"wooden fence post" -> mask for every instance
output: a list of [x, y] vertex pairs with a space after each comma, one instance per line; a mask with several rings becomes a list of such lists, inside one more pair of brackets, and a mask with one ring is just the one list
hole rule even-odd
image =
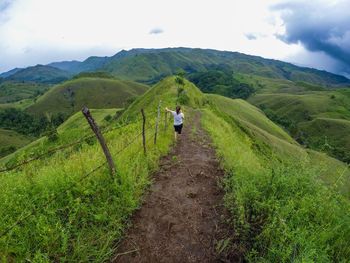
[[154, 144], [156, 144], [158, 131], [159, 120], [160, 116], [160, 111], [161, 101], [160, 99], [158, 106], [157, 117], [155, 129]]
[[167, 131], [167, 116], [168, 112], [166, 110], [165, 112], [164, 125], [164, 131]]
[[102, 148], [108, 163], [111, 176], [113, 177], [115, 175], [116, 169], [111, 155], [103, 136], [102, 135], [98, 126], [92, 116], [88, 108], [84, 106], [82, 110], [83, 115], [84, 115], [88, 122], [91, 128], [95, 134]]
[[143, 118], [142, 131], [143, 145], [144, 153], [146, 156], [146, 146], [145, 131], [145, 126], [146, 118], [144, 113], [144, 109], [141, 109], [142, 118]]

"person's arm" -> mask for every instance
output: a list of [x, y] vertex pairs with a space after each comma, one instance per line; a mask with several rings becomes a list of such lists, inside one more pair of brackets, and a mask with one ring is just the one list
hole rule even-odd
[[171, 110], [166, 107], [165, 109], [168, 113], [169, 111], [174, 117], [176, 113], [176, 112]]

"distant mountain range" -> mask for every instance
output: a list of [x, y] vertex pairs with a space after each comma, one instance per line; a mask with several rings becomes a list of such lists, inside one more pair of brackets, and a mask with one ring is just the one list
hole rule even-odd
[[56, 84], [62, 82], [71, 78], [74, 74], [68, 71], [65, 71], [61, 69], [47, 65], [38, 65], [20, 69], [17, 68], [5, 73], [1, 74], [0, 77], [3, 77], [5, 80], [21, 82], [30, 82], [48, 84]]
[[264, 77], [297, 81], [302, 81], [325, 86], [329, 86], [350, 85], [350, 80], [345, 77], [324, 71], [294, 65], [290, 63], [248, 55], [236, 52], [220, 51], [208, 49], [188, 48], [165, 48], [163, 49], [133, 49], [129, 51], [122, 50], [113, 56], [109, 57], [90, 57], [81, 62], [77, 61], [72, 61], [54, 62], [47, 65], [39, 65], [22, 69], [17, 68], [1, 74], [0, 77], [6, 80], [35, 82], [40, 83], [48, 83], [55, 84], [66, 80], [79, 73], [84, 72], [105, 71], [121, 79], [130, 80], [146, 83], [154, 83], [166, 76], [171, 75], [182, 69], [188, 73], [201, 72], [213, 69], [231, 71], [236, 73], [251, 74]]

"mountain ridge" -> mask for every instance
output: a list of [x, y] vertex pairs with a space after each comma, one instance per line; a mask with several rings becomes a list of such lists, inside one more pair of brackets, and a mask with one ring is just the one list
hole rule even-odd
[[16, 70], [16, 69], [12, 70], [12, 74], [8, 75], [4, 80], [16, 81], [41, 83], [50, 84], [56, 84], [63, 81], [67, 80], [71, 77], [71, 73], [58, 68], [46, 65], [42, 65], [38, 64], [38, 65]]
[[[69, 61], [53, 62], [45, 65], [67, 71], [72, 75], [87, 71], [106, 71], [120, 78], [147, 83], [154, 83], [166, 76], [176, 73], [179, 69], [183, 69], [188, 73], [203, 71], [214, 68], [222, 68], [240, 73], [246, 73], [275, 78], [287, 79], [294, 81], [304, 81], [325, 86], [350, 85], [350, 80], [344, 76], [317, 69], [305, 67], [301, 67], [291, 63], [273, 59], [264, 58], [260, 56], [250, 55], [238, 52], [230, 51], [222, 51], [211, 49], [177, 47], [173, 48], [150, 49], [142, 48], [137, 48], [129, 50], [122, 50], [111, 56], [97, 57], [99, 56], [91, 56], [81, 62], [75, 60]], [[0, 77], [3, 76], [11, 77], [11, 71], [1, 73]], [[137, 71], [137, 75], [133, 74]]]

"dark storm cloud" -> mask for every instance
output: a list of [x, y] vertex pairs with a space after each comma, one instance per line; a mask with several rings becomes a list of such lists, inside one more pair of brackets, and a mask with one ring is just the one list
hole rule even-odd
[[350, 7], [350, 0], [333, 1], [333, 3], [322, 1], [311, 1], [307, 2], [295, 1], [288, 1], [274, 6], [273, 10], [281, 11], [281, 17], [284, 23], [286, 29], [284, 34], [277, 36], [283, 41], [289, 44], [294, 43], [300, 43], [309, 51], [313, 51], [323, 52], [339, 62], [339, 70], [345, 68], [348, 73], [350, 72], [350, 17], [349, 13]]
[[149, 34], [160, 34], [164, 32], [163, 29], [159, 28], [152, 28], [154, 29], [150, 30]]

